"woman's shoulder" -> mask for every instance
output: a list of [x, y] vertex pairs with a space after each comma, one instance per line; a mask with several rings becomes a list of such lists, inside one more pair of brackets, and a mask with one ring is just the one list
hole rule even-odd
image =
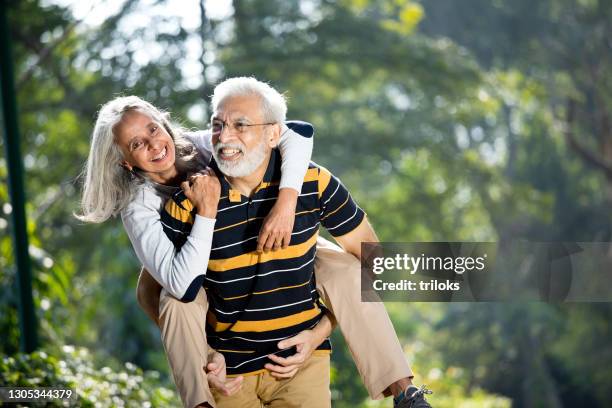
[[121, 212], [122, 216], [123, 217], [131, 213], [149, 210], [160, 212], [164, 203], [167, 198], [153, 186], [148, 183], [143, 183], [145, 184], [138, 185], [132, 195], [131, 201], [128, 204]]

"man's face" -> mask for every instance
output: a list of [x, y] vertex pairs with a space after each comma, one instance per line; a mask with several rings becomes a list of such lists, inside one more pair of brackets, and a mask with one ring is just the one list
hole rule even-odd
[[162, 125], [141, 112], [131, 111], [124, 114], [121, 121], [114, 129], [115, 141], [122, 151], [124, 158], [122, 164], [130, 170], [134, 167], [139, 168], [150, 176], [154, 181], [163, 182], [166, 176], [174, 171], [175, 157], [175, 148], [173, 139]]
[[[266, 124], [263, 117], [259, 96], [241, 96], [226, 98], [213, 114], [211, 121], [213, 130], [212, 138], [213, 146], [213, 155], [221, 171], [226, 175], [232, 177], [244, 177], [253, 173], [269, 156], [271, 149], [277, 144], [280, 127], [275, 124]], [[222, 129], [219, 133], [218, 129]]]

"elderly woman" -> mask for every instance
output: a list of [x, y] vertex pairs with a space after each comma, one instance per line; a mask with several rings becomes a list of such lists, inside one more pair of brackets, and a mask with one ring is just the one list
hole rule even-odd
[[[94, 130], [86, 169], [80, 219], [89, 222], [102, 222], [115, 215], [120, 214], [136, 254], [144, 267], [139, 283], [139, 302], [148, 314], [160, 327], [163, 342], [178, 390], [186, 407], [215, 406], [208, 383], [228, 395], [240, 388], [241, 378], [225, 379], [223, 357], [208, 348], [204, 333], [205, 319], [208, 303], [202, 285], [210, 253], [220, 188], [218, 180], [204, 169], [210, 160], [212, 147], [209, 132], [187, 132], [171, 123], [167, 115], [137, 96], [115, 98], [101, 108]], [[412, 376], [386, 311], [381, 303], [362, 303], [360, 297], [360, 265], [356, 258], [323, 241], [318, 248], [315, 272], [318, 290], [325, 304], [335, 317], [351, 350], [359, 371], [372, 398], [390, 395], [403, 396]], [[288, 246], [290, 240], [297, 199], [310, 157], [313, 130], [309, 124], [290, 122], [282, 127], [283, 135], [279, 146], [283, 161], [279, 196], [263, 226], [258, 240], [261, 251]], [[179, 252], [165, 235], [160, 214], [165, 202], [180, 188], [184, 190], [193, 219], [193, 226]], [[330, 319], [324, 318], [312, 330], [316, 335], [308, 336], [306, 349], [314, 350], [331, 331]], [[242, 126], [264, 126], [270, 123], [279, 123], [273, 107], [266, 104], [266, 96], [262, 95], [266, 124], [243, 123]], [[282, 378], [295, 374], [300, 364], [292, 363], [289, 367], [272, 366], [273, 375]], [[195, 333], [185, 330], [187, 320], [196, 321], [202, 331]]]

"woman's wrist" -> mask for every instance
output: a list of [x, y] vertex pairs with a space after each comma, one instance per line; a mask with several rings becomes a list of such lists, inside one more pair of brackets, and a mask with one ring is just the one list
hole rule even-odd
[[205, 206], [202, 208], [197, 208], [197, 212], [196, 212], [198, 215], [206, 218], [215, 219], [217, 211], [217, 208], [210, 208]]
[[279, 193], [275, 206], [277, 206], [290, 211], [295, 211], [299, 194], [298, 191], [292, 188], [280, 188]]

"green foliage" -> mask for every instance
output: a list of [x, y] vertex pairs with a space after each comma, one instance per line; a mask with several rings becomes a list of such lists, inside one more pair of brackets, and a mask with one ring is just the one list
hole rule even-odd
[[[256, 0], [232, 1], [233, 13], [223, 18], [205, 20], [197, 30], [186, 29], [177, 16], [159, 13], [147, 18], [143, 11], [161, 5], [129, 0], [97, 28], [77, 23], [67, 8], [31, 0], [9, 3], [26, 180], [28, 225], [33, 263], [34, 293], [43, 342], [50, 351], [68, 343], [86, 347], [92, 354], [76, 352], [18, 355], [17, 304], [8, 212], [0, 213], [0, 349], [3, 355], [2, 376], [11, 372], [23, 381], [38, 378], [55, 385], [90, 378], [93, 385], [83, 401], [126, 393], [135, 404], [176, 405], [176, 396], [153, 391], [157, 380], [139, 369], [118, 366], [102, 371], [106, 361], [128, 361], [168, 376], [158, 331], [137, 308], [133, 292], [139, 267], [118, 219], [99, 225], [82, 225], [71, 215], [78, 207], [79, 173], [89, 148], [89, 136], [98, 106], [118, 94], [137, 94], [170, 111], [187, 126], [204, 127], [207, 114], [206, 99], [215, 83], [226, 76], [255, 75], [289, 94], [289, 117], [311, 121], [317, 128], [314, 159], [339, 175], [368, 214], [383, 241], [466, 240], [565, 240], [607, 241], [612, 235], [612, 186], [604, 163], [612, 163], [609, 114], [611, 110], [610, 0], [485, 1], [341, 0]], [[466, 407], [524, 405], [528, 398], [537, 406], [561, 406], [560, 400], [574, 405], [608, 406], [612, 361], [610, 346], [610, 305], [388, 304], [389, 311], [418, 379], [433, 388], [435, 406]], [[342, 339], [336, 337], [332, 374], [335, 406], [379, 406], [368, 401]], [[189, 41], [204, 43], [207, 53], [200, 58], [201, 82], [185, 69]], [[9, 201], [3, 151], [0, 155], [0, 208]], [[590, 160], [586, 150], [602, 158], [604, 165]], [[146, 25], [136, 26], [134, 16], [146, 20]], [[204, 115], [187, 117], [197, 107]]]
[[175, 392], [161, 384], [157, 372], [144, 372], [133, 364], [127, 363], [121, 366], [114, 362], [115, 369], [108, 366], [100, 367], [93, 362], [92, 356], [87, 349], [64, 346], [60, 352], [54, 353], [41, 351], [30, 354], [18, 353], [0, 360], [0, 387], [46, 387], [69, 388], [79, 396], [67, 405], [57, 402], [33, 404], [27, 406], [119, 407], [128, 406], [169, 407], [174, 406], [178, 397]]

